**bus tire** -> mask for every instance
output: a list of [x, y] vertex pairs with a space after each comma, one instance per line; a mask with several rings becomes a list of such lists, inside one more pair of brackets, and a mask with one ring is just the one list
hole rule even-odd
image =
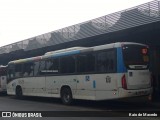
[[23, 94], [21, 86], [17, 86], [16, 89], [16, 98], [18, 99], [22, 99], [23, 95]]
[[71, 89], [68, 87], [62, 87], [61, 92], [61, 99], [63, 103], [63, 104], [68, 105], [70, 105], [72, 102], [73, 101]]

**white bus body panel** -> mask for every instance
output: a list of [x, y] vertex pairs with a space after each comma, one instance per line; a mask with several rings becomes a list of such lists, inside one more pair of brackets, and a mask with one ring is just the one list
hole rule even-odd
[[[101, 95], [101, 91], [104, 92], [106, 97], [105, 99], [112, 98], [113, 98], [116, 96], [112, 93], [116, 90], [117, 91], [118, 90], [117, 85], [117, 75], [115, 74], [92, 74], [90, 75], [77, 75], [57, 76], [53, 76], [41, 77], [37, 77], [33, 78], [33, 77], [24, 78], [20, 78], [12, 81], [8, 84], [7, 88], [7, 93], [11, 95], [15, 95], [16, 87], [16, 86], [20, 85], [22, 87], [23, 95], [32, 96], [41, 96], [56, 97], [60, 97], [60, 90], [62, 86], [68, 86], [71, 88], [74, 100], [75, 99], [98, 100], [101, 98], [97, 98], [96, 93], [97, 95], [96, 91], [99, 91], [99, 95], [102, 96], [100, 95], [104, 96], [104, 94], [102, 93]], [[110, 77], [110, 78], [108, 81], [105, 79]], [[111, 92], [111, 96], [107, 94]]]
[[139, 89], [148, 88], [151, 86], [151, 82], [150, 78], [151, 80], [151, 75], [149, 71], [150, 70], [128, 70], [128, 73], [126, 77], [127, 77], [127, 86], [128, 84], [127, 88], [130, 89]]
[[[96, 95], [96, 91], [100, 91], [100, 95], [101, 93], [101, 91], [105, 91], [105, 95], [106, 94], [109, 92], [111, 92], [115, 90], [116, 88], [117, 90], [117, 75], [115, 74], [92, 74], [90, 75], [78, 75], [77, 78], [77, 90], [75, 98], [80, 99], [85, 99], [96, 100], [98, 99]], [[107, 96], [106, 98], [107, 100], [107, 97], [113, 98], [113, 94], [112, 96]], [[109, 78], [109, 80], [105, 80], [108, 78]]]
[[57, 76], [49, 76], [45, 78], [46, 77], [36, 77], [22, 78], [14, 80], [9, 83], [7, 87], [7, 93], [10, 95], [15, 95], [15, 90], [17, 85], [19, 85], [22, 87], [23, 95], [29, 96], [33, 96], [52, 97], [60, 97], [60, 90], [62, 86], [68, 86], [71, 88], [73, 97], [75, 99], [94, 100], [101, 100], [116, 99], [125, 97], [129, 97], [145, 95], [149, 95], [151, 91], [151, 87], [150, 89], [127, 90], [124, 90], [121, 85], [121, 79], [120, 79], [124, 73], [115, 73], [113, 74], [101, 74], [81, 75], [77, 75]]
[[9, 83], [8, 82], [7, 89], [7, 94], [15, 95], [16, 87], [17, 86], [19, 86], [17, 85], [21, 86], [23, 93], [23, 95], [36, 96], [42, 96], [44, 95], [46, 91], [45, 90], [45, 77], [30, 77], [26, 78], [22, 78], [16, 79], [12, 81]]
[[66, 76], [47, 76], [46, 79], [46, 90], [47, 94], [60, 94], [60, 90], [62, 86], [69, 86], [71, 88], [73, 96], [75, 94], [76, 90], [76, 84], [77, 86], [76, 79], [76, 75], [68, 75]]

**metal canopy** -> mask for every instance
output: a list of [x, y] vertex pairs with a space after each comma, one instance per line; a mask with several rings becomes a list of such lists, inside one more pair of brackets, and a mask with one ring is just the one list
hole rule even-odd
[[71, 47], [80, 46], [91, 46], [109, 43], [121, 41], [130, 41], [144, 43], [151, 45], [160, 45], [159, 37], [160, 25], [160, 1], [155, 0], [135, 7], [114, 13], [104, 16], [85, 22], [71, 26], [61, 29], [48, 33], [44, 34], [31, 38], [12, 44], [1, 47], [0, 48], [0, 58], [4, 59], [0, 59], [0, 63], [2, 64], [6, 64], [10, 61], [14, 60], [19, 59], [41, 55], [49, 51]]

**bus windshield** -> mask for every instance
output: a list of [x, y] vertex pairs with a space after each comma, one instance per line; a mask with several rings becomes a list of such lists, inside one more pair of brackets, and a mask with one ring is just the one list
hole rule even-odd
[[149, 53], [148, 48], [147, 46], [137, 45], [125, 45], [122, 47], [124, 62], [127, 68], [128, 67], [131, 65], [148, 65], [149, 61]]

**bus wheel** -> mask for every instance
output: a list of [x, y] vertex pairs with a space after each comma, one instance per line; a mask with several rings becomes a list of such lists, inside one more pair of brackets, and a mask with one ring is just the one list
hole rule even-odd
[[63, 103], [63, 104], [67, 105], [71, 104], [73, 99], [72, 98], [72, 93], [70, 88], [68, 87], [62, 87], [61, 92], [61, 99]]
[[16, 98], [21, 99], [22, 99], [23, 94], [22, 89], [20, 86], [17, 86], [16, 89]]

